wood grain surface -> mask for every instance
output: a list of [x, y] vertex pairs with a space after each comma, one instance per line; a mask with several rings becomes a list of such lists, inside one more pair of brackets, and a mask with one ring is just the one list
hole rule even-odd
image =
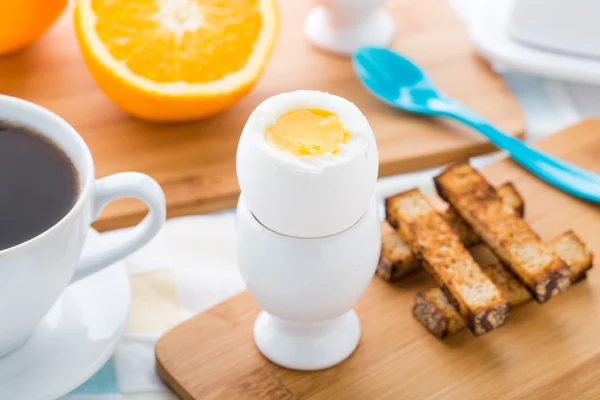
[[[336, 57], [316, 51], [307, 44], [302, 33], [303, 20], [312, 1], [280, 0], [281, 32], [275, 52], [259, 84], [244, 100], [223, 114], [200, 122], [173, 124], [152, 124], [129, 117], [119, 109], [99, 90], [85, 67], [76, 43], [69, 10], [49, 33], [26, 51], [0, 59], [0, 93], [20, 97], [43, 105], [66, 119], [81, 133], [91, 149], [96, 163], [98, 177], [121, 171], [132, 170], [147, 173], [159, 181], [166, 193], [169, 217], [213, 211], [233, 206], [239, 193], [235, 171], [235, 153], [239, 136], [246, 120], [256, 105], [273, 94], [300, 89], [317, 89], [346, 97], [357, 104], [368, 118], [374, 129], [379, 146], [382, 176], [423, 168], [490, 151], [492, 147], [476, 134], [451, 123], [407, 115], [383, 104], [367, 93], [355, 77], [349, 59]], [[524, 132], [525, 122], [517, 103], [499, 77], [474, 55], [465, 30], [445, 0], [391, 0], [389, 7], [397, 22], [397, 38], [393, 47], [426, 67], [440, 88], [477, 110], [506, 131], [520, 135]], [[122, 200], [108, 206], [95, 226], [99, 231], [135, 224], [147, 212], [142, 204], [132, 200]]]
[[[596, 399], [600, 397], [600, 272], [597, 264], [585, 280], [542, 306], [531, 302], [513, 310], [510, 321], [503, 327], [477, 338], [465, 331], [442, 342], [431, 336], [410, 314], [416, 291], [434, 285], [424, 272], [416, 273], [393, 285], [375, 277], [356, 307], [363, 329], [360, 345], [353, 355], [338, 366], [319, 372], [297, 372], [278, 367], [261, 356], [253, 344], [252, 327], [259, 308], [247, 291], [185, 322], [166, 333], [156, 344], [157, 369], [162, 378], [182, 399], [471, 399]], [[494, 184], [512, 180], [526, 201], [526, 218], [544, 241], [570, 228], [574, 229], [596, 254], [600, 256], [600, 206], [575, 199], [546, 185], [508, 159], [483, 170], [485, 174]], [[593, 120], [573, 127], [539, 143], [539, 147], [600, 174], [600, 120]]]

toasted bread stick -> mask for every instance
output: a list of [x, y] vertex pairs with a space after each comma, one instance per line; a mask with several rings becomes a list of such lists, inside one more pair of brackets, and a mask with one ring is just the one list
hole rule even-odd
[[468, 327], [475, 336], [492, 330], [504, 324], [509, 316], [509, 304], [502, 293], [486, 275], [461, 243], [459, 237], [439, 213], [435, 211], [429, 202], [417, 188], [397, 195], [386, 200], [396, 210], [395, 215], [398, 220], [401, 235], [413, 252], [422, 262], [424, 267], [434, 279], [443, 289], [466, 322]]
[[[440, 288], [435, 288], [426, 291], [417, 293], [413, 309], [413, 315], [431, 334], [440, 339], [451, 335], [465, 328], [465, 324], [462, 318]], [[592, 267], [593, 256], [580, 239], [571, 231], [567, 231], [548, 242], [548, 247], [563, 259], [571, 270], [573, 282], [584, 279], [587, 271]], [[504, 294], [512, 307], [528, 302], [532, 297], [528, 290], [503, 267], [496, 262], [482, 269], [484, 272]]]
[[402, 238], [399, 233], [392, 228], [386, 221], [382, 221], [382, 237], [381, 252], [376, 272], [378, 276], [387, 281], [393, 281], [398, 279], [410, 272], [420, 268], [420, 263], [414, 256], [409, 246]]
[[496, 190], [497, 194], [502, 202], [507, 205], [514, 210], [517, 215], [523, 218], [525, 214], [525, 206], [523, 198], [511, 182], [505, 182], [497, 187]]
[[479, 238], [491, 248], [502, 262], [530, 291], [535, 299], [541, 303], [566, 290], [571, 285], [571, 272], [564, 262], [545, 245], [541, 241], [538, 236], [524, 220], [516, 214], [512, 208], [503, 204], [493, 186], [476, 170], [467, 162], [460, 162], [450, 166], [434, 179], [439, 195], [451, 204], [461, 217], [468, 223]]
[[[465, 246], [471, 246], [480, 242], [479, 238], [451, 205], [450, 205], [446, 211], [441, 215], [447, 220], [450, 225], [457, 233]], [[524, 201], [514, 186], [509, 181], [497, 187], [496, 191], [501, 202], [514, 210], [517, 215], [523, 218], [524, 206]]]
[[[391, 229], [389, 222], [382, 222], [382, 248], [377, 270], [377, 275], [383, 279], [389, 281], [393, 281], [398, 279], [410, 272], [420, 268], [420, 264], [413, 254], [409, 247], [395, 229]], [[468, 247], [477, 243], [479, 239], [471, 229], [450, 206], [446, 211], [442, 213], [442, 216], [458, 234], [463, 244]], [[518, 215], [523, 215], [524, 203], [520, 195], [509, 181], [497, 187], [498, 194], [504, 203], [512, 207]], [[387, 219], [395, 222], [396, 230], [398, 225], [393, 211], [386, 208]]]
[[586, 278], [587, 272], [593, 265], [593, 253], [585, 247], [586, 246], [580, 238], [571, 230], [569, 230], [553, 239], [547, 243], [548, 247], [560, 258], [566, 263], [570, 270], [572, 275], [572, 283], [575, 283]]

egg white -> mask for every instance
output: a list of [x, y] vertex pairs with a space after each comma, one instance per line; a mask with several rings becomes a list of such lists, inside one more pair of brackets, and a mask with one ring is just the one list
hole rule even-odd
[[[366, 118], [354, 104], [344, 98], [317, 91], [295, 91], [274, 96], [261, 103], [250, 116], [242, 133], [238, 147], [236, 165], [239, 184], [251, 211], [263, 225], [276, 232], [290, 236], [307, 238], [328, 236], [341, 232], [355, 224], [367, 209], [370, 199], [373, 195], [378, 172], [378, 154], [373, 132]], [[297, 156], [272, 146], [266, 139], [265, 132], [276, 123], [279, 117], [294, 110], [315, 108], [334, 113], [350, 136], [346, 144], [341, 144], [337, 154], [318, 156]]]

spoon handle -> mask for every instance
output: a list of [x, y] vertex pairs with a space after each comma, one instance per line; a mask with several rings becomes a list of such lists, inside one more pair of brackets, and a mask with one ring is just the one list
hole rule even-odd
[[508, 152], [514, 160], [540, 178], [552, 185], [568, 193], [593, 202], [600, 203], [600, 176], [591, 172], [534, 148], [520, 140], [507, 135], [470, 110], [463, 106], [446, 108], [442, 114], [448, 117], [458, 120], [480, 132], [499, 148]]

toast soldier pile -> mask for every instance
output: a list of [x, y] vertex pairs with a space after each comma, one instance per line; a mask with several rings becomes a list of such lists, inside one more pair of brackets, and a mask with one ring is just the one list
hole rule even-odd
[[[412, 314], [434, 336], [441, 339], [467, 328], [475, 335], [482, 334], [502, 325], [507, 321], [510, 307], [514, 307], [534, 299], [541, 303], [564, 291], [573, 283], [583, 280], [593, 263], [593, 255], [574, 232], [568, 231], [543, 244], [539, 237], [523, 219], [524, 200], [509, 181], [495, 188], [476, 170], [465, 161], [451, 165], [435, 178], [438, 194], [450, 204], [445, 211], [437, 212], [417, 188], [394, 195], [386, 200], [386, 220], [382, 234], [382, 250], [377, 273], [382, 278], [389, 281], [395, 280], [423, 266], [440, 287], [417, 293]], [[467, 249], [484, 250], [493, 261], [483, 266], [477, 264]]]

